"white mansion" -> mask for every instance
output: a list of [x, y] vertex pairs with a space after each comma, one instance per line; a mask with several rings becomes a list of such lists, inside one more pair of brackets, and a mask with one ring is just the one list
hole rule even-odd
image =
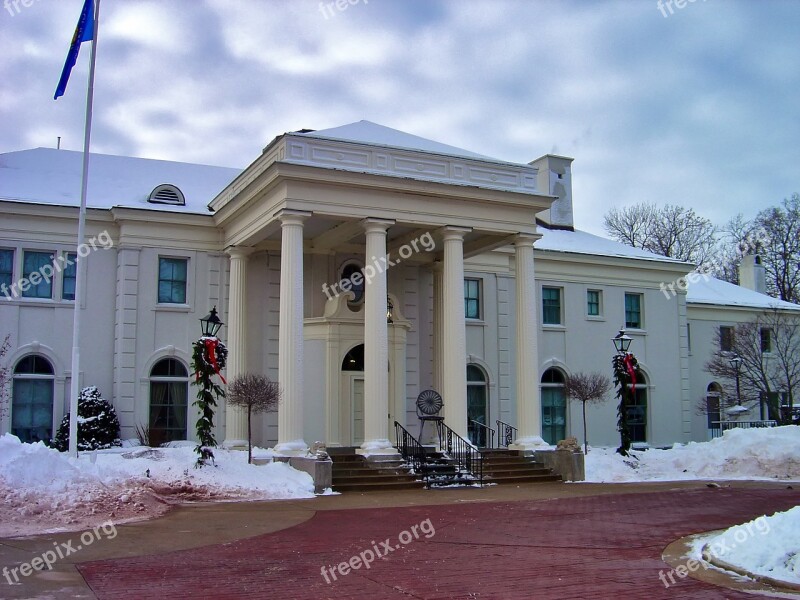
[[[81, 373], [70, 372], [81, 153], [43, 148], [0, 154], [0, 341], [9, 333], [11, 348], [5, 359], [13, 374], [9, 409], [0, 427], [27, 441], [50, 438], [69, 405], [70, 378], [98, 387], [119, 413], [123, 438], [134, 437], [136, 427], [150, 428], [151, 440], [193, 439], [196, 416], [190, 368], [191, 345], [200, 335], [200, 319], [215, 305], [225, 323], [220, 335], [230, 351], [226, 377], [247, 372], [264, 373], [281, 383], [283, 398], [278, 413], [259, 416], [253, 441], [292, 454], [319, 440], [331, 446], [359, 446], [369, 454], [391, 453], [395, 420], [417, 435], [416, 397], [430, 387], [443, 395], [445, 422], [466, 437], [469, 420], [492, 425], [499, 419], [518, 428], [516, 448], [529, 448], [573, 435], [582, 438], [580, 407], [564, 400], [563, 380], [570, 372], [611, 372], [612, 337], [624, 326], [640, 364], [635, 406], [630, 411], [633, 440], [657, 446], [708, 438], [708, 417], [697, 412], [697, 402], [720, 387], [704, 370], [718, 329], [748, 319], [777, 301], [755, 291], [760, 265], [745, 260], [743, 279], [754, 291], [704, 277], [672, 294], [664, 287], [687, 275], [693, 265], [641, 251], [573, 229], [571, 159], [548, 154], [527, 164], [508, 163], [364, 121], [324, 131], [301, 130], [279, 136], [244, 170], [106, 155], [91, 155], [86, 245], [77, 264], [87, 269]], [[616, 401], [589, 407], [589, 439], [595, 445], [616, 445]], [[217, 439], [235, 444], [247, 436], [241, 411], [222, 405], [217, 416]]]

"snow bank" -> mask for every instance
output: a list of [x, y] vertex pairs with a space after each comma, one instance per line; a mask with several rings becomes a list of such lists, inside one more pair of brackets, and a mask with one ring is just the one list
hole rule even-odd
[[247, 464], [247, 453], [215, 449], [216, 465], [195, 469], [196, 455], [191, 447], [165, 448], [117, 448], [106, 451], [82, 453], [80, 459], [72, 458], [40, 443], [26, 445], [10, 433], [0, 437], [0, 537], [80, 526], [94, 516], [121, 521], [147, 517], [164, 512], [171, 503], [183, 501], [237, 499], [255, 500], [313, 497], [313, 479], [307, 474], [280, 463], [257, 466]]
[[723, 436], [708, 442], [679, 444], [668, 450], [631, 451], [631, 457], [625, 458], [616, 453], [614, 449], [592, 448], [586, 458], [586, 481], [605, 482], [664, 481], [696, 479], [800, 479], [800, 426], [785, 426], [773, 428], [753, 429], [734, 429], [724, 432]]
[[785, 512], [780, 512], [768, 517], [762, 516], [750, 522], [732, 527], [720, 534], [703, 540], [709, 554], [735, 567], [757, 575], [769, 577], [791, 583], [800, 584], [800, 505]]

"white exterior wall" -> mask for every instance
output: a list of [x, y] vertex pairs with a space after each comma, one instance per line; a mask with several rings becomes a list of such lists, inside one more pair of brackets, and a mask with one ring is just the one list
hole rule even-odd
[[[700, 411], [700, 405], [705, 402], [709, 384], [716, 382], [724, 387], [728, 382], [716, 378], [706, 370], [705, 366], [717, 350], [716, 336], [721, 326], [734, 326], [739, 323], [753, 321], [762, 311], [754, 309], [695, 304], [688, 306], [688, 322], [691, 332], [691, 349], [689, 353], [690, 375], [690, 400], [693, 408], [691, 426], [693, 440], [703, 441], [711, 438], [707, 425], [707, 416]], [[745, 418], [759, 419], [760, 415], [757, 408]]]

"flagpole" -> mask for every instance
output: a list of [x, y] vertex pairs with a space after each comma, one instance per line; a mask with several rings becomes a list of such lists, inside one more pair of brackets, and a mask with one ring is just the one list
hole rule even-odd
[[99, 10], [100, 0], [92, 0], [94, 4], [94, 30], [91, 45], [90, 67], [86, 107], [84, 144], [83, 153], [80, 208], [78, 222], [78, 229], [75, 291], [73, 321], [73, 340], [71, 364], [69, 441], [69, 455], [78, 457], [77, 439], [79, 383], [80, 375], [80, 348], [82, 307], [84, 296], [84, 277], [86, 270], [85, 265], [81, 262], [80, 251], [81, 247], [85, 242], [85, 229], [91, 131], [93, 104], [96, 51], [99, 34]]

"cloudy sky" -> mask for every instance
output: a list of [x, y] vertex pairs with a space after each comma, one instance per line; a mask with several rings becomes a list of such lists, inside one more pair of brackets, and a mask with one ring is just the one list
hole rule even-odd
[[[365, 119], [509, 161], [527, 162], [547, 152], [572, 156], [577, 226], [599, 234], [607, 208], [645, 201], [683, 204], [721, 224], [739, 211], [748, 216], [800, 190], [800, 2], [793, 0], [676, 0], [657, 6], [657, 0], [596, 1], [542, 0], [339, 0], [344, 9], [314, 0], [102, 0], [92, 151], [236, 167], [247, 166], [276, 134], [303, 128], [321, 129]], [[0, 153], [46, 145], [81, 150], [89, 50], [85, 43], [65, 96], [54, 102], [53, 95], [83, 0], [6, 0], [0, 12]]]

